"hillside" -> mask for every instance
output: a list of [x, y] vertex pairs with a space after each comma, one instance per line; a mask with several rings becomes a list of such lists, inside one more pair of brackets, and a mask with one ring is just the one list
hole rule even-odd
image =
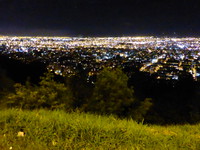
[[[183, 125], [161, 126], [139, 124], [131, 120], [122, 120], [118, 119], [113, 116], [101, 116], [90, 114], [76, 112], [72, 113], [66, 113], [63, 111], [51, 111], [43, 110], [25, 111], [14, 109], [0, 110], [0, 149], [2, 150], [6, 149], [21, 150], [26, 149], [30, 150], [63, 149], [121, 149], [150, 149], [154, 150], [167, 149], [173, 150], [174, 149], [200, 149], [200, 124], [194, 125]], [[25, 135], [19, 133], [24, 131]]]

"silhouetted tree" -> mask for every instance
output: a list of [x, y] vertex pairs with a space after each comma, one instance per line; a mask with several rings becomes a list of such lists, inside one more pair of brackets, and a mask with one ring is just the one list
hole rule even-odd
[[77, 108], [79, 108], [86, 104], [89, 98], [91, 97], [92, 93], [93, 87], [90, 82], [87, 82], [88, 75], [88, 71], [83, 69], [81, 65], [79, 64], [77, 68], [77, 73], [75, 75], [68, 77], [67, 76], [66, 83], [70, 88], [72, 91], [74, 99], [73, 106]]
[[112, 70], [108, 68], [104, 68], [97, 77], [97, 81], [95, 84], [94, 92], [90, 102], [89, 103], [89, 110], [96, 111], [94, 112], [99, 112], [102, 114], [116, 114], [120, 116], [124, 114], [130, 110], [128, 110], [130, 106], [134, 101], [133, 93], [133, 89], [128, 87], [127, 85], [128, 77], [123, 73], [121, 69], [117, 68], [113, 70]]

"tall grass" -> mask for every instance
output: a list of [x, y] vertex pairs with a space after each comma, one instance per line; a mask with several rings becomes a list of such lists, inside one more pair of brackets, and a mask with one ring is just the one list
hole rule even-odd
[[[139, 124], [131, 120], [122, 120], [118, 119], [113, 116], [102, 116], [84, 113], [80, 113], [76, 112], [72, 113], [66, 113], [63, 111], [53, 111], [43, 110], [25, 111], [14, 109], [0, 110], [0, 150], [6, 150], [10, 149], [17, 150], [60, 150], [64, 149], [68, 150], [81, 149], [95, 149], [99, 150], [104, 149], [115, 150], [113, 149], [126, 150], [138, 150], [148, 149], [157, 150], [163, 149], [169, 150], [200, 149], [200, 124], [194, 125], [158, 126], [154, 126]], [[25, 136], [17, 136], [19, 131], [25, 132]]]

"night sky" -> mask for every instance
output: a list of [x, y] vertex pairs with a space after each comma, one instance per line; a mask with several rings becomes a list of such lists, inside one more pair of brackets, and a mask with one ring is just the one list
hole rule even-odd
[[131, 0], [133, 1], [123, 0], [119, 1], [115, 0], [0, 0], [0, 35], [35, 35], [42, 36], [46, 35], [51, 36], [131, 36], [142, 35], [165, 36], [200, 36], [200, 4], [199, 0]]

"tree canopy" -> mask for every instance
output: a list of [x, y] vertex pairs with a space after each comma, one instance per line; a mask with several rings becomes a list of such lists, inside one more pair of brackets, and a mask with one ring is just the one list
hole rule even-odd
[[123, 115], [134, 101], [133, 93], [134, 93], [133, 89], [128, 87], [127, 83], [128, 81], [128, 77], [124, 74], [122, 70], [118, 68], [111, 70], [113, 69], [108, 68], [104, 68], [97, 77], [97, 81], [95, 84], [95, 86], [92, 98], [89, 105], [89, 109], [94, 110], [92, 111], [97, 111], [103, 114], [112, 114]]

